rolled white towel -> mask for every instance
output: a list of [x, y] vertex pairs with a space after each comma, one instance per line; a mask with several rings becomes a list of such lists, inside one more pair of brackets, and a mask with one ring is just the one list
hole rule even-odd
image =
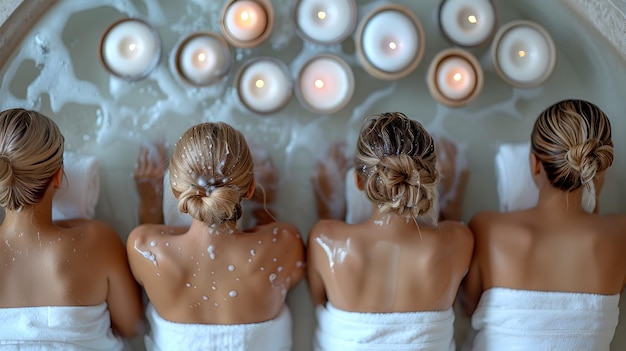
[[[527, 209], [533, 207], [537, 204], [539, 193], [538, 189], [531, 176], [529, 157], [530, 157], [530, 143], [519, 143], [517, 144], [501, 144], [495, 157], [495, 164], [497, 183], [497, 187], [500, 204], [500, 211], [504, 212], [508, 212]], [[595, 208], [596, 202], [595, 186], [591, 183], [590, 188], [585, 188], [583, 192], [582, 206], [588, 212], [592, 212]]]
[[86, 219], [92, 219], [95, 214], [95, 209], [98, 199], [100, 182], [98, 165], [98, 161], [94, 156], [75, 153], [76, 152], [64, 152], [64, 160], [63, 164], [65, 176], [63, 180], [63, 185], [56, 193], [53, 199], [53, 211], [52, 216], [53, 220], [73, 219], [77, 218]]

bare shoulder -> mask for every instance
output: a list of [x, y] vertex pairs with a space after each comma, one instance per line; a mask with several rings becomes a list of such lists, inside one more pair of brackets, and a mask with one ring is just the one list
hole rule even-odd
[[474, 237], [468, 225], [458, 221], [444, 221], [439, 223], [439, 228], [441, 233], [444, 234], [443, 237], [445, 241], [454, 245], [462, 251], [472, 252], [474, 243]]
[[323, 235], [326, 236], [332, 236], [336, 233], [341, 232], [346, 232], [342, 229], [350, 225], [340, 220], [330, 219], [324, 219], [317, 222], [311, 229], [308, 238], [309, 242]]
[[122, 242], [118, 234], [108, 223], [98, 220], [76, 219], [71, 220], [59, 221], [55, 223], [56, 225], [69, 233], [71, 233], [81, 239], [80, 241], [86, 244], [103, 245], [120, 245]]

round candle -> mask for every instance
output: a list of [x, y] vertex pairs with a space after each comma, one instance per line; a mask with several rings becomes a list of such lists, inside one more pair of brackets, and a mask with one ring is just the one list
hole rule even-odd
[[281, 108], [288, 102], [292, 95], [292, 84], [288, 69], [282, 62], [272, 58], [258, 58], [251, 60], [242, 67], [238, 75], [239, 77], [237, 84], [238, 92], [241, 100], [249, 109], [262, 114], [275, 112]]
[[395, 6], [377, 10], [368, 18], [364, 19], [360, 27], [357, 42], [357, 48], [367, 71], [374, 75], [384, 79], [396, 79], [411, 72], [417, 65], [423, 53], [423, 35], [421, 26], [410, 10]]
[[133, 19], [127, 19], [114, 24], [108, 31], [104, 33], [101, 44], [101, 57], [106, 67], [114, 74], [127, 79], [139, 79], [145, 76], [157, 65], [160, 54], [160, 40], [157, 34], [149, 25], [142, 21]]
[[471, 64], [465, 59], [461, 57], [450, 56], [446, 58], [440, 63], [436, 73], [436, 83], [439, 90], [443, 95], [450, 99], [457, 100], [466, 98], [470, 96], [476, 86], [476, 74]]
[[494, 5], [490, 0], [445, 0], [441, 5], [439, 12], [439, 21], [442, 31], [447, 38], [454, 43], [461, 46], [476, 46], [481, 44], [488, 40], [496, 29], [496, 17]]
[[518, 21], [507, 26], [496, 36], [494, 58], [499, 72], [506, 78], [515, 84], [528, 85], [533, 85], [541, 83], [551, 74], [555, 64], [556, 56], [555, 48], [552, 39], [544, 29], [535, 24], [525, 21]]
[[196, 85], [207, 85], [224, 76], [230, 68], [232, 60], [229, 48], [225, 42], [218, 37], [208, 34], [201, 33], [191, 36], [182, 43], [178, 53], [177, 62], [181, 75], [187, 80]]
[[356, 5], [354, 0], [300, 0], [297, 6], [296, 13], [296, 23], [300, 34], [307, 40], [322, 44], [332, 44], [340, 42], [350, 35], [354, 29], [356, 22]]
[[343, 60], [338, 57], [329, 55], [320, 55], [307, 62], [302, 69], [299, 75], [299, 95], [304, 106], [315, 112], [326, 113], [332, 113], [337, 111], [343, 107], [351, 99], [354, 89], [354, 77], [351, 69]]
[[224, 27], [232, 37], [240, 41], [251, 41], [260, 37], [266, 30], [268, 20], [266, 10], [258, 3], [254, 1], [240, 0], [231, 3], [226, 10], [224, 17]]

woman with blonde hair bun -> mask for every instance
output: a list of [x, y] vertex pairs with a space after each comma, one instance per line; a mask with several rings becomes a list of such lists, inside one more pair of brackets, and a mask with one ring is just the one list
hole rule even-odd
[[308, 239], [308, 280], [311, 296], [315, 305], [318, 325], [314, 339], [315, 350], [383, 350], [454, 350], [454, 313], [452, 309], [460, 283], [468, 268], [473, 246], [472, 236], [467, 226], [457, 221], [439, 221], [439, 212], [437, 186], [440, 180], [434, 140], [421, 124], [398, 112], [368, 116], [363, 122], [357, 143], [355, 158], [355, 182], [372, 204], [372, 213], [369, 219], [360, 223], [348, 224], [341, 220], [322, 219], [311, 229]]
[[290, 350], [292, 346], [291, 315], [285, 303], [286, 293], [302, 279], [304, 266], [304, 247], [298, 231], [293, 225], [281, 222], [265, 223], [244, 231], [238, 229], [238, 221], [242, 214], [241, 202], [252, 197], [255, 190], [252, 156], [244, 136], [228, 124], [221, 122], [198, 124], [188, 129], [176, 143], [169, 163], [169, 180], [174, 197], [178, 200], [178, 210], [192, 217], [191, 227], [175, 227], [158, 224], [143, 224], [130, 233], [127, 243], [127, 249], [132, 269], [136, 279], [145, 289], [149, 301], [147, 316], [151, 331], [145, 341], [147, 350]]
[[130, 271], [123, 243], [113, 229], [100, 221], [76, 219], [52, 221], [52, 203], [54, 195], [61, 186], [64, 178], [63, 169], [64, 138], [56, 124], [49, 118], [37, 112], [23, 109], [10, 109], [0, 113], [0, 204], [6, 213], [0, 228], [0, 345], [10, 349], [65, 350], [123, 350], [122, 337], [134, 336], [143, 331], [143, 317], [140, 291]]
[[609, 350], [618, 320], [618, 302], [626, 280], [626, 215], [597, 215], [597, 197], [602, 187], [606, 170], [611, 166], [614, 156], [609, 119], [598, 106], [583, 100], [563, 100], [549, 107], [538, 116], [531, 135], [530, 167], [534, 181], [540, 191], [537, 205], [531, 209], [506, 213], [483, 212], [476, 214], [470, 223], [476, 242], [472, 265], [463, 285], [464, 299], [468, 312], [473, 313], [472, 326], [477, 332], [473, 341], [473, 350]]

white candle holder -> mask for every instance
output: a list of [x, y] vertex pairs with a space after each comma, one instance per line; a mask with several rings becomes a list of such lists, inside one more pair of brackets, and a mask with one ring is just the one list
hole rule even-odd
[[440, 52], [432, 59], [427, 75], [427, 81], [430, 94], [437, 101], [451, 107], [459, 107], [467, 104], [474, 100], [481, 92], [484, 83], [483, 72], [479, 62], [472, 54], [464, 50], [456, 48], [450, 48]]
[[231, 68], [233, 59], [229, 45], [223, 37], [215, 33], [199, 32], [190, 35], [183, 39], [178, 46], [176, 53], [175, 67], [178, 74], [186, 83], [197, 86], [205, 86], [213, 84], [217, 82], [227, 75]]
[[270, 114], [278, 111], [287, 105], [293, 94], [293, 86], [289, 70], [285, 63], [277, 59], [269, 57], [257, 57], [247, 61], [239, 70], [235, 78], [235, 82], [239, 98], [245, 107], [254, 112], [261, 114]]
[[516, 20], [506, 24], [499, 29], [495, 35], [491, 49], [492, 60], [497, 73], [503, 80], [516, 87], [525, 88], [538, 86], [544, 83], [551, 75], [556, 65], [556, 47], [550, 34], [541, 26], [535, 22], [524, 20]]
[[232, 45], [239, 48], [250, 48], [258, 46], [270, 36], [273, 29], [274, 15], [274, 10], [270, 0], [228, 0], [223, 9], [221, 15], [221, 27], [224, 38]]
[[396, 80], [404, 77], [411, 73], [417, 67], [423, 56], [425, 45], [424, 34], [420, 22], [410, 9], [396, 4], [390, 4], [378, 8], [371, 12], [362, 19], [356, 31], [356, 48], [358, 56], [363, 67], [369, 74], [379, 79], [388, 80]]
[[304, 40], [321, 45], [332, 45], [340, 43], [352, 34], [356, 25], [357, 11], [357, 7], [354, 0], [299, 0], [295, 7], [295, 12], [294, 16], [298, 35]]
[[125, 18], [113, 23], [105, 30], [100, 39], [99, 52], [99, 56], [102, 64], [109, 73], [120, 78], [131, 81], [139, 80], [145, 78], [158, 65], [161, 54], [161, 43], [160, 38], [156, 30], [146, 22], [142, 20], [133, 18]]
[[495, 5], [491, 0], [445, 0], [441, 2], [438, 13], [438, 19], [441, 32], [445, 36], [447, 40], [457, 45], [464, 47], [472, 47], [479, 46], [489, 41], [493, 36], [497, 27], [497, 19]]
[[331, 114], [340, 110], [350, 101], [354, 92], [354, 76], [351, 68], [344, 60], [337, 56], [328, 54], [320, 54], [308, 60], [302, 67], [298, 75], [298, 80], [296, 92], [296, 96], [302, 106], [314, 113], [327, 114]]

